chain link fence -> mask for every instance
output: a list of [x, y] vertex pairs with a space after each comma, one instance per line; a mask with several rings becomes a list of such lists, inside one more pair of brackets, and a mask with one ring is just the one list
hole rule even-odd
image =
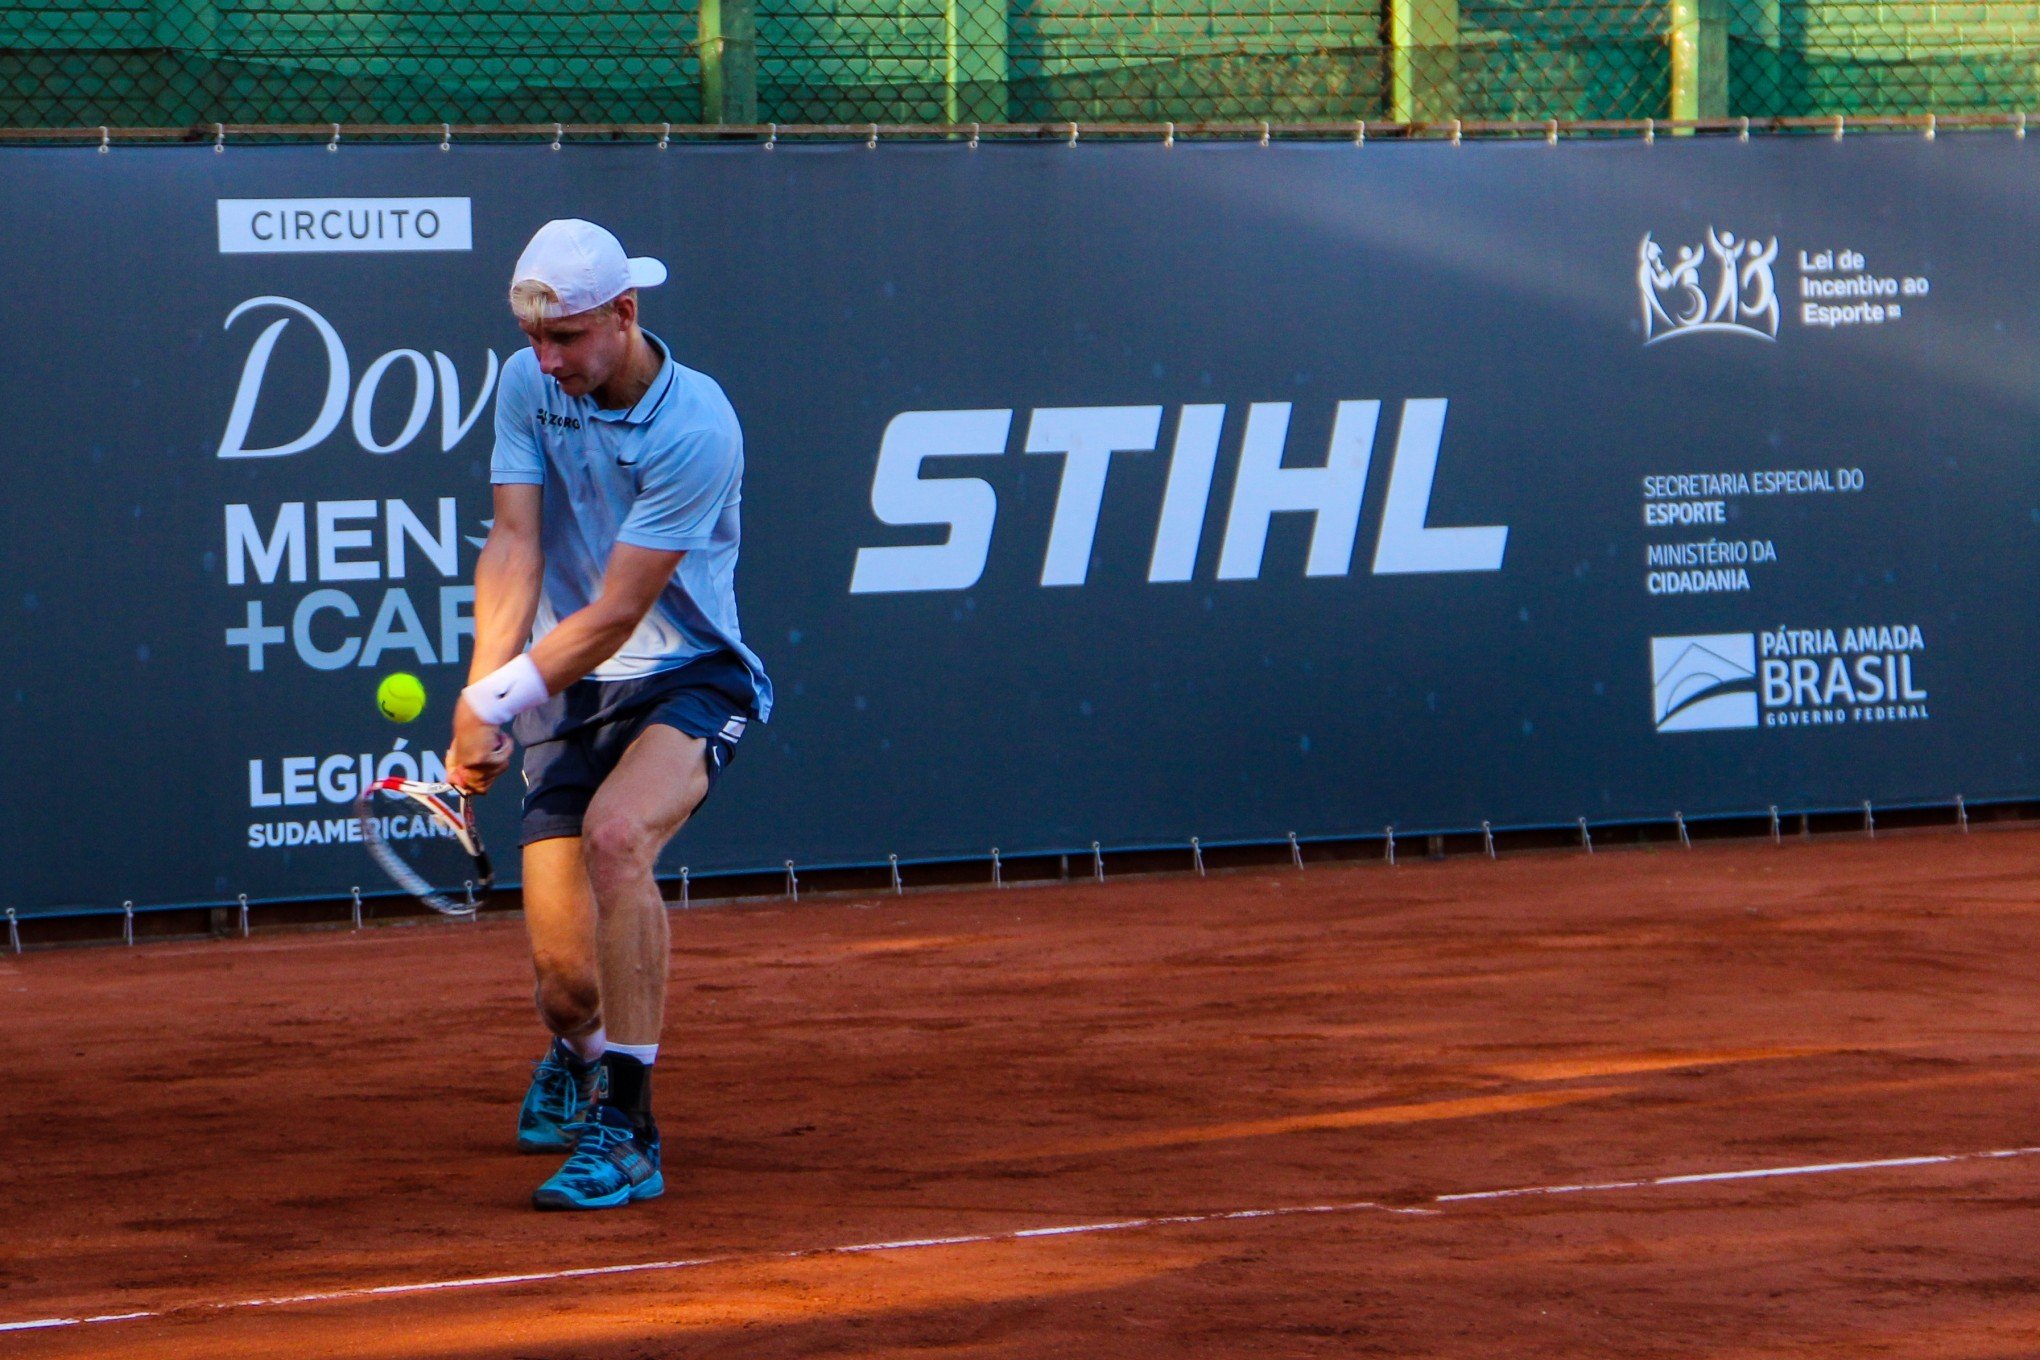
[[2030, 107], [2040, 66], [2040, 4], [1842, 0], [1640, 0], [1634, 4], [1530, 0], [689, 0], [130, 0], [126, 3], [0, 3], [0, 128], [206, 128], [215, 124], [856, 123], [1548, 120], [2006, 113]]

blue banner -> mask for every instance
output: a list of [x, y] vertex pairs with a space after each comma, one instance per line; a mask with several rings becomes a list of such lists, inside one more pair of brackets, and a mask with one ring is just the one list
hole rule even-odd
[[[2035, 657], [2038, 177], [2009, 135], [1912, 139], [1417, 144], [454, 146], [6, 150], [0, 219], [17, 255], [4, 542], [0, 904], [32, 911], [333, 896], [370, 875], [346, 819], [364, 777], [435, 770], [472, 644], [472, 567], [489, 518], [490, 420], [501, 363], [523, 343], [504, 302], [511, 263], [549, 217], [591, 217], [674, 270], [643, 302], [646, 325], [730, 394], [747, 434], [741, 615], [780, 701], [665, 862], [694, 872], [1106, 848], [1531, 825], [2036, 795], [2035, 716], [2016, 688]], [[374, 707], [378, 680], [401, 669], [425, 680], [424, 717], [393, 726]], [[514, 880], [515, 794], [506, 782], [484, 820]]]

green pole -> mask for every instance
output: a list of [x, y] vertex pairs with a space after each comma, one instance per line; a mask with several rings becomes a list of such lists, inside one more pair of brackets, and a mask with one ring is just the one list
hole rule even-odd
[[1671, 118], [1678, 120], [1726, 118], [1728, 110], [1728, 0], [1670, 0], [1670, 46], [1672, 77]]
[[1005, 0], [944, 0], [945, 48], [944, 73], [944, 114], [949, 123], [981, 122], [998, 123], [1007, 121], [1008, 19]]
[[701, 118], [704, 123], [750, 125], [758, 122], [755, 13], [753, 0], [701, 0], [699, 31]]
[[1440, 121], [1459, 114], [1458, 51], [1461, 24], [1459, 0], [1389, 0], [1390, 86], [1390, 117], [1402, 123]]

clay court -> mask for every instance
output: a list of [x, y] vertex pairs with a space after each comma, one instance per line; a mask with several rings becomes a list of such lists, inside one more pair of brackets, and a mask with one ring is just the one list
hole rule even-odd
[[511, 1149], [513, 1111], [542, 1040], [528, 1004], [522, 931], [514, 919], [34, 953], [0, 965], [11, 1079], [0, 1139], [0, 1316], [8, 1356], [351, 1357], [1268, 1355], [1505, 1356], [2030, 1356], [2039, 1352], [2040, 1000], [2032, 983], [2040, 830], [2001, 827], [1858, 837], [1331, 865], [675, 911], [672, 998], [659, 1090], [669, 1194], [623, 1213], [550, 1217], [526, 1206], [548, 1167]]

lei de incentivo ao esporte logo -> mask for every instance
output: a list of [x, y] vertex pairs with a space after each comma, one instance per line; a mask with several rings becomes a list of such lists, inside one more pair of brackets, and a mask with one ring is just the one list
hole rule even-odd
[[1925, 275], [1879, 274], [1865, 251], [1846, 244], [1792, 250], [1784, 262], [1795, 274], [1781, 295], [1779, 277], [1781, 238], [1742, 233], [1710, 223], [1690, 238], [1661, 240], [1655, 231], [1646, 231], [1637, 246], [1636, 276], [1645, 346], [1692, 334], [1727, 334], [1775, 343], [1786, 320], [1801, 328], [1829, 331], [1897, 323], [1932, 289]]

